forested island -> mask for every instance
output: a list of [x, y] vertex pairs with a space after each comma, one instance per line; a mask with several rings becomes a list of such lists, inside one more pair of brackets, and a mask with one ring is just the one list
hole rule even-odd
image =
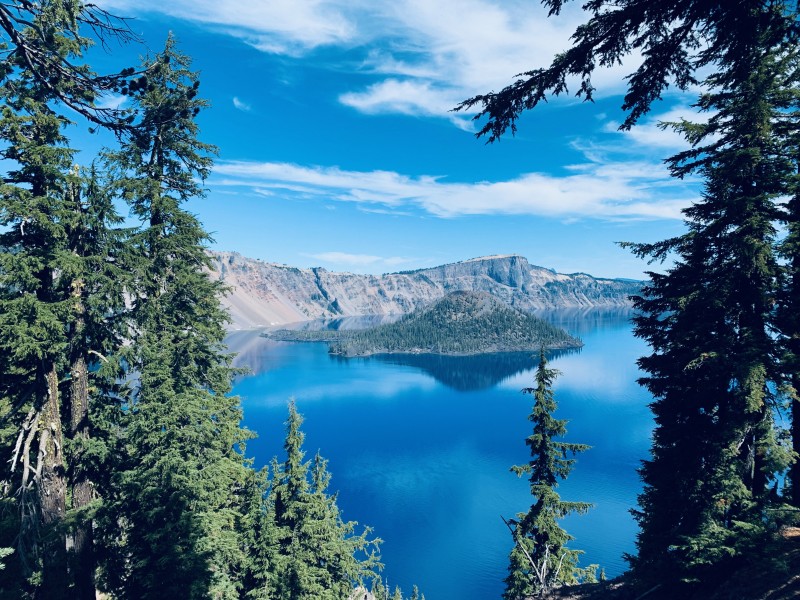
[[451, 293], [428, 307], [406, 315], [394, 323], [384, 324], [360, 330], [342, 330], [296, 331], [283, 329], [265, 334], [272, 338], [284, 341], [321, 341], [330, 343], [330, 353], [349, 357], [383, 354], [414, 354], [469, 355], [502, 352], [535, 351], [541, 349], [561, 349], [582, 347], [582, 342], [561, 329], [535, 316], [509, 306], [486, 293], [460, 291]]

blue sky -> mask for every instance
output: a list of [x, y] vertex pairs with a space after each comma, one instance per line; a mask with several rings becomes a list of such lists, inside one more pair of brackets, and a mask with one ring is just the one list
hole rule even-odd
[[[558, 18], [547, 19], [545, 10], [533, 1], [315, 0], [272, 0], [268, 2], [221, 0], [105, 0], [100, 4], [129, 21], [148, 47], [114, 46], [109, 56], [96, 50], [91, 59], [97, 70], [136, 63], [148, 48], [157, 53], [171, 30], [201, 76], [201, 93], [213, 105], [199, 116], [202, 140], [220, 147], [214, 170], [206, 184], [208, 195], [189, 204], [213, 234], [216, 248], [285, 264], [372, 273], [412, 269], [493, 254], [519, 253], [535, 264], [566, 272], [584, 271], [598, 276], [641, 277], [647, 265], [613, 243], [619, 241], [655, 241], [681, 232], [680, 210], [698, 196], [697, 184], [670, 179], [661, 159], [684, 147], [677, 135], [659, 129], [656, 122], [691, 115], [691, 95], [668, 94], [632, 133], [617, 132], [624, 75], [636, 67], [636, 58], [597, 74], [598, 95], [593, 105], [564, 96], [523, 117], [518, 134], [489, 145], [475, 138], [472, 116], [449, 111], [460, 101], [475, 94], [503, 88], [520, 71], [547, 64], [552, 54], [567, 47], [569, 35], [584, 16], [575, 2]], [[77, 130], [74, 142], [89, 154], [106, 140]]]

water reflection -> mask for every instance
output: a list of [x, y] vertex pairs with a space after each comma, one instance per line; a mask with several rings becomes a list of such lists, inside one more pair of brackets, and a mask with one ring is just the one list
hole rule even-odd
[[[465, 392], [488, 389], [524, 371], [534, 368], [538, 362], [538, 356], [529, 352], [515, 352], [465, 356], [451, 356], [424, 354], [399, 354], [375, 355], [374, 359], [388, 364], [415, 367], [436, 379], [440, 383], [452, 389]], [[567, 349], [547, 351], [548, 360], [571, 354], [579, 353], [581, 349]], [[351, 360], [346, 358], [337, 357], [341, 360]]]
[[[241, 351], [238, 364], [249, 365], [253, 373], [236, 381], [235, 391], [243, 400], [245, 424], [260, 434], [247, 448], [258, 467], [281, 453], [287, 398], [294, 395], [305, 418], [304, 428], [309, 453], [319, 448], [328, 460], [344, 517], [372, 526], [385, 541], [382, 550], [386, 578], [407, 590], [416, 582], [429, 600], [493, 600], [501, 597], [512, 540], [499, 518], [527, 509], [531, 501], [528, 482], [509, 473], [509, 467], [530, 457], [524, 441], [530, 433], [531, 398], [519, 390], [532, 385], [537, 356], [525, 352], [464, 357], [405, 355], [345, 359], [328, 355], [325, 344], [274, 342], [254, 332], [238, 332], [228, 339], [231, 351]], [[569, 419], [567, 440], [591, 445], [559, 490], [565, 500], [591, 501], [596, 506], [588, 514], [566, 520], [564, 526], [575, 538], [574, 547], [587, 551], [582, 564], [600, 562], [611, 577], [625, 569], [621, 554], [634, 551], [636, 525], [629, 513], [641, 488], [635, 469], [648, 452], [652, 423], [646, 391], [637, 385], [636, 359], [646, 352], [645, 344], [631, 335], [630, 311], [594, 311], [544, 313], [539, 315], [581, 337], [586, 345], [579, 351], [551, 353], [552, 366], [562, 372], [555, 385], [559, 418]], [[349, 319], [306, 327], [358, 327], [365, 320]]]
[[635, 313], [631, 308], [619, 307], [615, 308], [570, 309], [552, 310], [541, 310], [533, 312], [536, 316], [564, 329], [572, 335], [580, 338], [591, 333], [599, 333], [609, 330], [629, 329], [631, 319]]
[[372, 327], [397, 321], [403, 315], [367, 315], [343, 317], [332, 319], [320, 319], [287, 324], [280, 327], [282, 329], [286, 329], [304, 331], [309, 331], [330, 330], [337, 331], [366, 329]]

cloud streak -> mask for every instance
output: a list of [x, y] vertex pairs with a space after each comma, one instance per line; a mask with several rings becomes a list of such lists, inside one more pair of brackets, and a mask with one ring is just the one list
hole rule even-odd
[[332, 2], [324, 0], [271, 0], [267, 2], [243, 2], [239, 0], [172, 0], [168, 3], [157, 0], [103, 0], [100, 4], [118, 14], [124, 15], [150, 13], [160, 13], [204, 25], [215, 30], [241, 39], [245, 42], [265, 52], [290, 56], [300, 56], [320, 46], [351, 44], [357, 34], [356, 23], [347, 13], [352, 11], [347, 2]]
[[360, 268], [383, 265], [390, 267], [395, 267], [399, 265], [414, 263], [418, 259], [396, 256], [390, 257], [386, 257], [364, 254], [356, 254], [334, 251], [319, 253], [303, 255], [329, 264]]
[[232, 99], [233, 104], [236, 109], [243, 112], [250, 112], [252, 108], [251, 105], [239, 99], [238, 97], [234, 96]]
[[[391, 113], [448, 119], [460, 128], [468, 128], [467, 120], [448, 111], [467, 97], [506, 86], [520, 72], [548, 64], [555, 53], [570, 47], [570, 35], [585, 18], [578, 3], [568, 3], [558, 18], [547, 18], [546, 9], [539, 4], [514, 0], [441, 0], [433, 3], [427, 0], [272, 0], [268, 2], [242, 2], [238, 0], [175, 0], [167, 3], [151, 0], [104, 0], [103, 5], [120, 14], [165, 13], [238, 38], [265, 53], [300, 58], [321, 47], [345, 53], [357, 50], [346, 59], [335, 52], [328, 67], [338, 70], [343, 68], [373, 76], [372, 82], [340, 94], [341, 103], [365, 114]], [[598, 95], [622, 90], [622, 77], [635, 67], [636, 56], [625, 65], [598, 70], [594, 77]], [[351, 57], [361, 56], [360, 62]]]
[[437, 176], [410, 176], [390, 171], [349, 171], [335, 167], [313, 166], [276, 162], [222, 161], [215, 167], [214, 176], [209, 182], [211, 188], [238, 188], [247, 189], [273, 199], [298, 197], [323, 201], [354, 203], [367, 209], [380, 209], [401, 214], [413, 209], [419, 213], [441, 218], [452, 218], [470, 215], [530, 215], [561, 219], [640, 220], [679, 219], [681, 210], [694, 198], [694, 193], [688, 186], [668, 178], [663, 166], [645, 161], [616, 162], [612, 164], [588, 162], [571, 166], [569, 175], [558, 177], [542, 173], [528, 173], [506, 181], [452, 182]]

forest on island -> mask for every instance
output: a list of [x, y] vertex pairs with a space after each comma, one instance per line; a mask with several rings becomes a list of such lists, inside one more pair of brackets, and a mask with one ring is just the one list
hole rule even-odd
[[535, 316], [512, 308], [484, 293], [464, 292], [453, 292], [429, 306], [403, 316], [397, 322], [377, 325], [366, 329], [310, 330], [278, 330], [266, 334], [273, 339], [287, 341], [320, 341], [330, 343], [330, 353], [347, 357], [397, 353], [455, 355], [507, 352], [535, 352], [540, 348], [559, 349], [580, 347], [581, 342], [563, 330]]
[[[83, 60], [91, 43], [138, 42], [123, 20], [81, 0], [1, 1], [0, 150], [4, 173], [0, 196], [0, 587], [5, 598], [94, 599], [98, 590], [114, 598], [345, 599], [369, 588], [376, 599], [403, 600], [401, 590], [388, 591], [380, 578], [379, 538], [341, 516], [323, 457], [305, 458], [300, 414], [290, 402], [283, 458], [258, 471], [247, 457], [239, 400], [229, 394], [236, 371], [224, 345], [226, 315], [219, 302], [225, 288], [206, 277], [208, 233], [183, 204], [200, 195], [216, 149], [200, 140], [195, 117], [206, 108], [198, 77], [172, 38], [140, 64], [112, 74], [97, 73]], [[674, 177], [700, 180], [703, 196], [684, 212], [686, 233], [660, 242], [626, 244], [636, 255], [661, 264], [636, 300], [636, 332], [652, 349], [640, 362], [655, 421], [651, 455], [639, 469], [645, 487], [633, 512], [640, 527], [629, 579], [632, 597], [705, 597], [755, 570], [770, 577], [789, 577], [791, 563], [782, 532], [800, 513], [800, 117], [799, 3], [786, 0], [590, 0], [571, 48], [503, 89], [467, 100], [460, 108], [478, 107], [481, 133], [494, 140], [515, 129], [521, 113], [571, 89], [591, 101], [594, 71], [636, 53], [641, 59], [627, 80], [625, 128], [632, 128], [670, 85], [696, 95], [696, 108], [708, 118], [663, 124], [684, 136], [688, 148], [667, 160]], [[530, 461], [512, 469], [530, 478], [531, 509], [505, 521], [513, 536], [505, 598], [522, 600], [597, 577], [594, 566], [581, 567], [558, 520], [589, 509], [589, 502], [564, 502], [555, 491], [585, 445], [563, 441], [565, 422], [554, 416], [553, 373], [542, 356], [532, 389]], [[117, 143], [81, 164], [68, 136], [72, 123], [113, 132]], [[109, 108], [100, 100], [113, 92], [129, 99], [123, 108]], [[542, 0], [556, 19], [566, 0]]]

